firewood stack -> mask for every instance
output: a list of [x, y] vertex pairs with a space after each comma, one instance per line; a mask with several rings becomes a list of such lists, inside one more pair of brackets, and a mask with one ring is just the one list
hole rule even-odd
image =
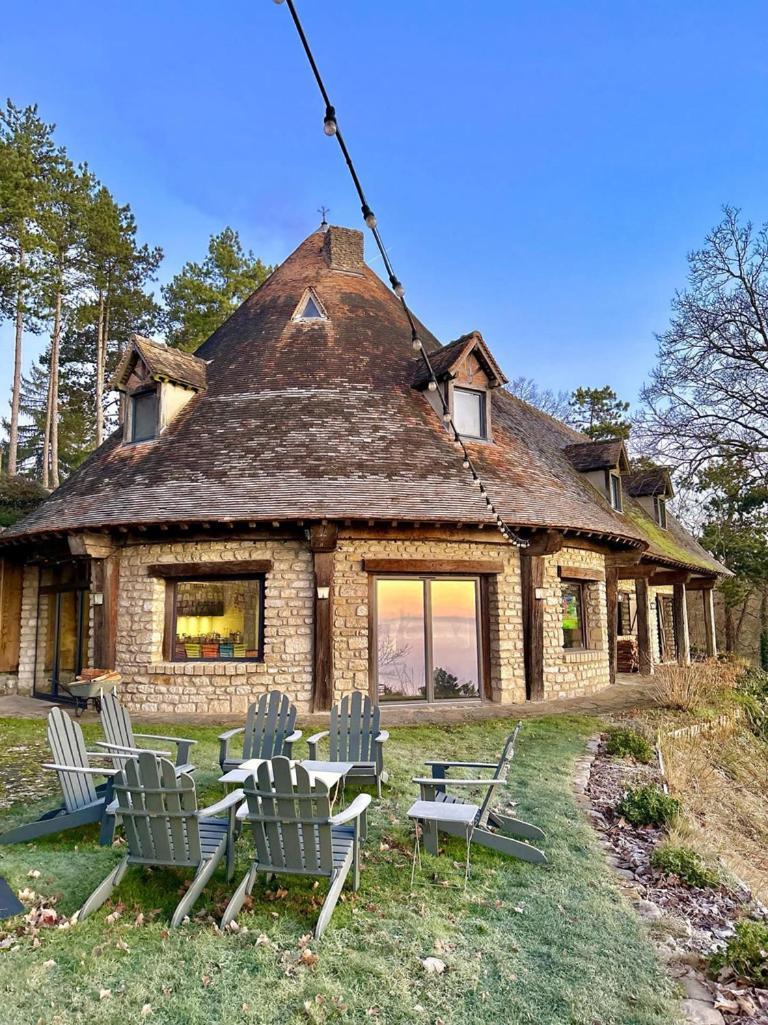
[[620, 673], [630, 673], [639, 671], [639, 660], [637, 640], [633, 637], [624, 637], [617, 640], [617, 671]]

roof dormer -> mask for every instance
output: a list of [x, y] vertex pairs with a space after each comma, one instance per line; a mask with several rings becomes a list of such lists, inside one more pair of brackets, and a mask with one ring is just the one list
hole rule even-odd
[[439, 387], [447, 404], [458, 434], [468, 440], [492, 440], [491, 391], [506, 383], [506, 379], [479, 332], [472, 332], [428, 355], [437, 381], [436, 385], [422, 356], [413, 381], [413, 387], [426, 393], [430, 402], [442, 416], [443, 411], [442, 402], [436, 391]]
[[667, 529], [667, 501], [675, 496], [670, 471], [668, 467], [650, 465], [625, 475], [625, 485], [629, 494], [638, 502], [660, 527]]
[[191, 354], [168, 347], [164, 344], [138, 335], [132, 335], [128, 348], [117, 369], [112, 386], [123, 394], [123, 441], [129, 443], [147, 442], [156, 439], [194, 395], [206, 389], [206, 362]]
[[602, 493], [616, 512], [623, 512], [623, 499], [622, 476], [629, 471], [629, 462], [623, 440], [611, 439], [602, 441], [590, 441], [580, 442], [567, 446], [564, 451], [574, 468], [585, 476], [596, 489]]

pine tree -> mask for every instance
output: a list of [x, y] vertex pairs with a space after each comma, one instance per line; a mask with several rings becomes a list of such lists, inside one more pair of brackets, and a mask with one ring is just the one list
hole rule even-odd
[[23, 337], [25, 329], [36, 331], [34, 294], [40, 248], [40, 235], [37, 220], [41, 196], [55, 155], [52, 139], [53, 126], [42, 123], [35, 105], [19, 109], [9, 99], [0, 114], [0, 259], [3, 265], [0, 280], [0, 316], [14, 320], [14, 368], [8, 450], [8, 472], [12, 477], [17, 471], [18, 438], [21, 391]]
[[613, 389], [607, 385], [602, 388], [578, 388], [573, 392], [569, 403], [570, 411], [568, 423], [594, 440], [628, 439], [631, 425], [625, 416], [629, 409], [629, 403], [620, 400]]
[[202, 263], [188, 262], [161, 291], [165, 305], [164, 324], [168, 344], [192, 352], [212, 334], [237, 308], [241, 303], [265, 281], [273, 269], [254, 256], [253, 252], [244, 250], [237, 231], [227, 226], [220, 234], [211, 236], [206, 257]]

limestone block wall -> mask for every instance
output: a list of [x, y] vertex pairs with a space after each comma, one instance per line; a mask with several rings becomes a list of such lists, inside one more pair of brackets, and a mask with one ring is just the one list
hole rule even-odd
[[593, 693], [610, 684], [605, 581], [583, 581], [584, 609], [587, 645], [585, 649], [563, 649], [561, 597], [559, 567], [564, 566], [601, 570], [605, 569], [605, 558], [596, 552], [568, 547], [545, 559], [544, 580], [544, 700], [564, 698]]
[[[247, 705], [265, 691], [278, 688], [288, 694], [303, 711], [310, 708], [312, 677], [313, 612], [313, 575], [311, 554], [300, 541], [217, 541], [187, 542], [127, 546], [120, 555], [120, 585], [116, 647], [116, 668], [124, 676], [120, 694], [131, 709], [145, 713], [172, 711], [180, 715], [202, 713], [244, 713]], [[235, 565], [238, 561], [269, 559], [274, 565], [267, 577], [265, 589], [264, 662], [168, 662], [163, 659], [165, 581], [147, 574], [147, 566], [152, 563], [225, 562]]]
[[31, 695], [33, 691], [36, 641], [37, 635], [37, 616], [39, 573], [37, 566], [27, 566], [24, 570], [22, 590], [19, 666], [18, 674], [3, 674], [0, 678], [0, 693], [9, 694], [17, 693]]
[[503, 573], [489, 577], [489, 632], [492, 700], [502, 703], [525, 701], [525, 687], [520, 563], [518, 550], [510, 546], [486, 542], [455, 542], [411, 540], [372, 540], [340, 539], [334, 563], [334, 686], [336, 697], [354, 690], [369, 691], [369, 576], [362, 567], [364, 558], [421, 559], [467, 559], [501, 561], [504, 565]]

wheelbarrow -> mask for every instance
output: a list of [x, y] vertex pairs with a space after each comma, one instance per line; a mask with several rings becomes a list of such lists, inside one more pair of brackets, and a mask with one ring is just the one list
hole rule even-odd
[[92, 702], [96, 711], [101, 712], [101, 697], [103, 693], [112, 693], [121, 681], [121, 675], [115, 671], [86, 669], [73, 681], [68, 684], [59, 683], [61, 687], [72, 697], [75, 705], [75, 715], [78, 719], [88, 707], [88, 703]]

